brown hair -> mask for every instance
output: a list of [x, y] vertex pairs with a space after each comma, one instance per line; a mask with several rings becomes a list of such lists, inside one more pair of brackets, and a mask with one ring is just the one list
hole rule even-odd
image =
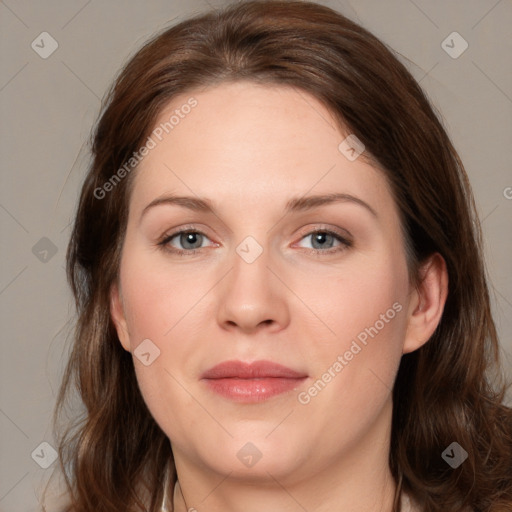
[[[132, 57], [116, 79], [104, 103], [92, 143], [92, 162], [82, 189], [67, 256], [67, 275], [76, 300], [78, 318], [72, 351], [59, 396], [56, 419], [63, 410], [68, 396], [76, 388], [86, 410], [60, 438], [60, 459], [66, 478], [73, 512], [158, 510], [163, 491], [162, 477], [172, 455], [169, 441], [151, 416], [138, 389], [131, 355], [122, 349], [109, 314], [111, 285], [117, 280], [134, 170], [99, 200], [95, 193], [142, 146], [154, 127], [156, 117], [174, 96], [197, 88], [235, 80], [249, 80], [265, 84], [288, 85], [309, 93], [325, 104], [344, 129], [356, 135], [366, 146], [366, 152], [386, 175], [400, 211], [412, 283], [417, 283], [419, 263], [437, 251], [446, 261], [449, 278], [449, 291], [442, 319], [431, 339], [421, 349], [403, 356], [393, 391], [393, 419], [389, 465], [398, 485], [394, 509], [398, 511], [401, 492], [406, 491], [428, 511], [456, 512], [467, 504], [477, 511], [512, 510], [512, 411], [504, 405], [505, 388], [499, 364], [499, 346], [492, 316], [482, 254], [481, 231], [468, 178], [457, 154], [430, 103], [412, 76], [385, 45], [363, 28], [327, 7], [304, 1], [249, 1], [188, 19], [157, 35]], [[469, 453], [466, 462], [453, 470], [440, 455], [455, 440]], [[177, 477], [172, 465], [171, 480]]]

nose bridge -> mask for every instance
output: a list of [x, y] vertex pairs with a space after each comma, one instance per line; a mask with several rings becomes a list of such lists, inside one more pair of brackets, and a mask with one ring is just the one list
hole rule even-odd
[[[271, 257], [268, 245], [264, 239], [261, 243], [253, 236], [248, 234], [235, 248], [235, 254], [232, 260], [233, 268], [231, 277], [230, 290], [240, 298], [244, 302], [250, 303], [253, 302], [253, 307], [257, 306], [261, 308], [262, 304], [258, 301], [263, 301], [266, 295], [269, 294], [269, 288], [273, 286], [269, 279], [271, 262]], [[261, 240], [261, 235], [257, 237]]]
[[[219, 304], [219, 322], [225, 324], [236, 324], [244, 330], [251, 330], [263, 323], [267, 324], [272, 323], [282, 324], [287, 322], [287, 310], [285, 292], [271, 270], [272, 266], [272, 255], [266, 240], [258, 241], [255, 236], [248, 235], [236, 246], [231, 261], [231, 269], [223, 286]], [[264, 238], [264, 234], [257, 235], [260, 240]]]

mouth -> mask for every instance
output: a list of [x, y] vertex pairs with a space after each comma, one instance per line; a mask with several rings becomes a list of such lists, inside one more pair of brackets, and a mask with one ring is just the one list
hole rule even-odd
[[307, 379], [308, 375], [276, 363], [268, 361], [259, 361], [248, 363], [233, 360], [221, 363], [209, 369], [201, 375], [201, 380], [214, 392], [235, 402], [250, 403], [260, 402], [294, 389], [300, 385]]

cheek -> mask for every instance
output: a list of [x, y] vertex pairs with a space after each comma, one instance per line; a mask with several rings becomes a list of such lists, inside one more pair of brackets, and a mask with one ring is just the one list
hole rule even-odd
[[[187, 438], [187, 425], [191, 425], [200, 415], [197, 404], [186, 391], [190, 386], [189, 378], [193, 373], [192, 365], [194, 353], [201, 352], [197, 346], [199, 337], [193, 331], [198, 328], [197, 316], [203, 307], [198, 301], [212, 285], [208, 282], [191, 275], [176, 267], [158, 265], [158, 258], [150, 258], [144, 251], [128, 246], [120, 270], [125, 313], [136, 375], [140, 390], [153, 417], [167, 434], [177, 438]], [[175, 421], [176, 411], [180, 411], [180, 421]]]
[[[371, 304], [362, 297], [353, 296], [342, 311], [338, 311], [337, 320], [330, 321], [330, 326], [337, 334], [323, 337], [310, 348], [312, 358], [315, 362], [315, 377], [320, 380], [317, 387], [319, 391], [328, 386], [334, 394], [344, 402], [357, 402], [357, 397], [364, 395], [372, 396], [378, 387], [386, 394], [392, 386], [402, 354], [402, 349], [406, 328], [405, 314], [406, 308], [392, 293], [381, 293], [375, 292]], [[311, 390], [314, 397], [316, 391]]]
[[391, 302], [388, 294], [381, 293], [369, 310], [368, 304], [354, 300], [348, 309], [341, 314], [337, 326], [340, 333], [335, 342], [316, 345], [314, 351], [316, 362], [314, 376], [308, 386], [297, 395], [300, 411], [296, 418], [307, 418], [308, 428], [313, 437], [322, 435], [325, 439], [336, 440], [326, 444], [326, 457], [334, 444], [346, 449], [344, 441], [350, 440], [349, 445], [354, 445], [369, 432], [378, 420], [385, 406], [389, 403], [395, 377], [401, 359], [405, 309], [399, 301]]
[[188, 391], [189, 386], [173, 368], [169, 370], [165, 352], [148, 367], [134, 361], [137, 380], [143, 399], [153, 418], [167, 436], [179, 445], [183, 442], [185, 445], [194, 443], [193, 437], [191, 438], [190, 433], [194, 425], [200, 422], [209, 420]]
[[123, 259], [121, 267], [121, 278], [126, 318], [128, 324], [132, 349], [145, 338], [163, 341], [169, 339], [172, 335], [171, 331], [176, 327], [181, 320], [194, 306], [203, 293], [202, 280], [188, 274], [178, 267], [168, 265], [164, 266], [160, 265], [161, 258], [152, 257], [144, 252], [136, 249], [132, 249], [125, 252], [130, 255]]
[[362, 344], [372, 339], [388, 338], [385, 348], [391, 349], [390, 344], [399, 344], [405, 324], [404, 320], [408, 287], [408, 279], [405, 263], [398, 258], [388, 257], [384, 254], [378, 258], [355, 258], [342, 267], [332, 269], [328, 272], [318, 272], [315, 276], [299, 277], [293, 285], [298, 294], [322, 322], [322, 344], [319, 346], [327, 351], [348, 349], [353, 339], [358, 339]]
[[315, 403], [314, 408], [330, 409], [330, 414], [335, 417], [350, 415], [364, 422], [364, 416], [380, 408], [391, 391], [402, 354], [402, 348], [407, 326], [407, 303], [408, 279], [405, 264], [400, 258], [384, 257], [370, 261], [362, 261], [350, 267], [350, 272], [338, 272], [319, 282], [309, 283], [308, 296], [311, 300], [316, 300], [316, 307], [329, 330], [311, 349], [311, 354], [315, 361], [315, 379], [311, 386], [301, 398], [298, 403]]

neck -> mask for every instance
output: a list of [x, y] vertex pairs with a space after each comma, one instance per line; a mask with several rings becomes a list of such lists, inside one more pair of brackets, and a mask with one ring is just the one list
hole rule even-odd
[[229, 475], [223, 475], [190, 465], [182, 458], [175, 456], [179, 480], [174, 489], [174, 512], [202, 511], [215, 512], [236, 512], [242, 510], [246, 512], [272, 512], [276, 510], [283, 512], [325, 512], [335, 510], [355, 512], [392, 512], [396, 484], [390, 471], [388, 462], [390, 441], [391, 402], [384, 409], [375, 427], [334, 463], [326, 466], [309, 475], [307, 479], [295, 479], [291, 476], [276, 478], [269, 473], [256, 482], [239, 479]]

